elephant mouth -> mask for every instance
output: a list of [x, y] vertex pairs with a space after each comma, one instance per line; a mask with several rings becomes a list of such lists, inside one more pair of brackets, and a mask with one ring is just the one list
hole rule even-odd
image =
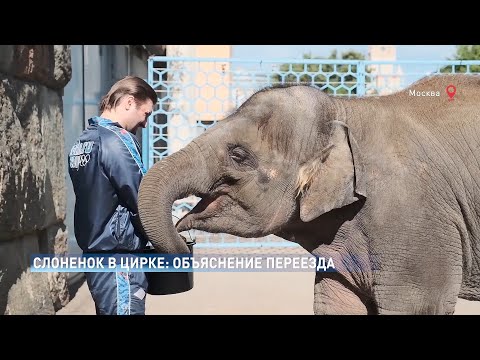
[[178, 232], [180, 232], [192, 229], [199, 225], [198, 222], [212, 217], [216, 215], [229, 201], [229, 197], [225, 194], [219, 194], [214, 196], [210, 195], [203, 196], [202, 198], [195, 207], [177, 222], [176, 227]]

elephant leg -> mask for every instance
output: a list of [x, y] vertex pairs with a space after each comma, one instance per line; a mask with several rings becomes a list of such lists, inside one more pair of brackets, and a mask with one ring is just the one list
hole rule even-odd
[[[457, 300], [458, 286], [440, 286], [433, 288], [422, 287], [417, 284], [410, 284], [405, 282], [400, 286], [383, 286], [375, 290], [375, 295], [378, 302], [378, 313], [382, 315], [451, 315], [454, 313]], [[399, 294], [395, 289], [403, 289], [403, 294]]]
[[361, 295], [357, 294], [343, 282], [338, 275], [325, 276], [324, 274], [317, 274], [315, 279], [314, 294], [314, 306], [313, 310], [315, 315], [360, 315], [375, 314], [376, 310], [370, 301]]

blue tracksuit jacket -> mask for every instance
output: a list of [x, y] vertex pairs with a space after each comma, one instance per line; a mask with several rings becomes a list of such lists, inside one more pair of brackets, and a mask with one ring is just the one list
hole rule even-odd
[[135, 135], [122, 128], [119, 124], [100, 117], [94, 117], [88, 120], [88, 126], [78, 139], [70, 151], [68, 161], [69, 174], [71, 178], [76, 197], [74, 221], [74, 229], [76, 238], [80, 248], [85, 252], [96, 253], [105, 251], [116, 252], [128, 252], [145, 249], [147, 242], [138, 218], [137, 201], [138, 190], [142, 178], [146, 171], [141, 160], [139, 143]]

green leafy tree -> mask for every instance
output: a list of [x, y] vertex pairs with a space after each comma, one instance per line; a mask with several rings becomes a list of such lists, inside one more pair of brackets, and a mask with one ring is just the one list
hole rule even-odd
[[[276, 72], [271, 77], [271, 84], [278, 84], [299, 83], [316, 86], [331, 94], [344, 95], [357, 93], [356, 85], [357, 81], [356, 75], [357, 71], [357, 65], [353, 64], [315, 64], [294, 63], [290, 64], [282, 64]], [[345, 60], [365, 60], [364, 56], [360, 53], [351, 50], [342, 53], [340, 59]], [[338, 59], [336, 50], [333, 50], [327, 58], [318, 57], [314, 57], [310, 54], [304, 54], [302, 59]]]
[[[456, 49], [456, 53], [453, 58], [449, 58], [448, 60], [480, 60], [480, 45], [458, 45]], [[480, 73], [480, 65], [471, 65], [467, 67], [467, 65], [449, 65], [442, 68], [439, 72], [446, 73], [466, 73], [468, 68], [472, 73]]]

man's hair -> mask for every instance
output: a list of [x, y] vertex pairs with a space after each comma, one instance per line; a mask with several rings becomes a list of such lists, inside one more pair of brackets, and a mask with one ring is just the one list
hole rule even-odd
[[119, 100], [126, 95], [130, 95], [134, 97], [136, 103], [144, 103], [148, 99], [152, 100], [153, 104], [156, 104], [158, 99], [155, 91], [149, 84], [139, 77], [133, 76], [127, 76], [118, 81], [112, 86], [107, 94], [103, 96], [100, 105], [100, 112], [115, 108]]

